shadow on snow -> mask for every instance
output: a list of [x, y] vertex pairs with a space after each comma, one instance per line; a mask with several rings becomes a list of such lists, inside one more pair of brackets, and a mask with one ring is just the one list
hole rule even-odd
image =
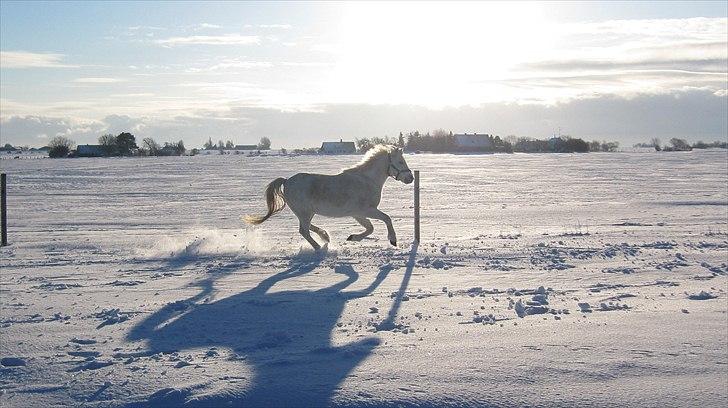
[[[345, 275], [346, 279], [328, 287], [317, 290], [297, 290], [268, 292], [278, 282], [309, 273], [321, 263], [322, 258], [312, 260], [293, 259], [287, 269], [263, 280], [254, 288], [211, 303], [194, 304], [214, 291], [215, 277], [201, 281], [201, 292], [185, 301], [169, 304], [132, 328], [127, 337], [130, 341], [146, 340], [151, 352], [170, 352], [196, 348], [225, 347], [244, 357], [244, 363], [252, 368], [253, 378], [247, 389], [241, 392], [195, 398], [190, 391], [166, 389], [154, 394], [142, 402], [133, 403], [129, 406], [299, 406], [329, 406], [334, 393], [345, 379], [381, 342], [377, 337], [368, 337], [343, 346], [333, 346], [332, 333], [348, 301], [370, 295], [388, 275], [392, 268], [382, 268], [372, 282], [363, 290], [343, 291], [359, 279], [359, 275], [350, 264], [337, 264], [335, 272]], [[394, 321], [413, 269], [417, 248], [416, 244], [411, 250], [402, 284], [386, 319], [378, 326], [382, 330], [389, 330], [395, 327]], [[226, 372], [230, 377], [237, 374]]]

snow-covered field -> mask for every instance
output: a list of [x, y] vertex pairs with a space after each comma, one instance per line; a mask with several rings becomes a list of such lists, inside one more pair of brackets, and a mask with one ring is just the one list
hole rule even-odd
[[400, 247], [390, 247], [381, 221], [370, 238], [355, 244], [344, 239], [362, 228], [352, 219], [320, 219], [315, 223], [327, 229], [333, 240], [324, 255], [312, 253], [297, 232], [296, 218], [287, 210], [252, 230], [239, 221], [243, 214], [265, 212], [262, 190], [271, 179], [302, 171], [332, 173], [359, 160], [358, 156], [243, 157], [239, 156], [1, 161], [2, 171], [8, 173], [10, 246], [0, 249], [0, 407], [93, 406], [593, 406], [726, 406], [728, 399], [728, 157], [725, 150], [682, 153], [628, 153], [565, 155], [409, 155], [407, 161], [422, 174], [422, 243], [412, 247], [412, 186], [388, 180], [380, 208], [392, 216]]

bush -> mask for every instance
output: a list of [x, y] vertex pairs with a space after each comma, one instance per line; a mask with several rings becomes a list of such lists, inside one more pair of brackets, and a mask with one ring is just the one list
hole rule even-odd
[[671, 146], [666, 146], [662, 149], [665, 151], [691, 151], [692, 147], [683, 139], [676, 138], [672, 138], [670, 141]]
[[67, 157], [74, 146], [75, 148], [75, 142], [70, 139], [66, 137], [61, 136], [57, 136], [50, 140], [48, 145], [49, 149], [49, 157], [54, 158], [58, 158]]
[[259, 142], [257, 146], [258, 150], [269, 150], [271, 146], [271, 142], [269, 138], [267, 137], [262, 137]]
[[124, 132], [116, 136], [116, 146], [118, 153], [123, 156], [127, 156], [131, 154], [133, 149], [137, 149], [138, 148], [135, 142], [135, 136], [127, 132]]

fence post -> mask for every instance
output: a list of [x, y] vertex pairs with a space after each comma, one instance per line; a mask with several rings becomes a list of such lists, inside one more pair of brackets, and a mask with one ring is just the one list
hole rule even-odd
[[0, 176], [0, 207], [1, 229], [1, 246], [8, 246], [7, 233], [7, 208], [6, 185], [6, 174], [2, 173]]
[[420, 241], [420, 197], [419, 174], [419, 170], [415, 170], [414, 173], [414, 241], [418, 244]]

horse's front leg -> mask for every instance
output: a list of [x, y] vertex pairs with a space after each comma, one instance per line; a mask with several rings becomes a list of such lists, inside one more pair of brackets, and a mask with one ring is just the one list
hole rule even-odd
[[366, 215], [367, 218], [371, 218], [381, 220], [386, 224], [388, 232], [388, 238], [391, 244], [396, 247], [397, 245], [396, 233], [395, 232], [392, 224], [391, 219], [388, 215], [378, 209], [374, 208], [374, 209], [368, 211]]

